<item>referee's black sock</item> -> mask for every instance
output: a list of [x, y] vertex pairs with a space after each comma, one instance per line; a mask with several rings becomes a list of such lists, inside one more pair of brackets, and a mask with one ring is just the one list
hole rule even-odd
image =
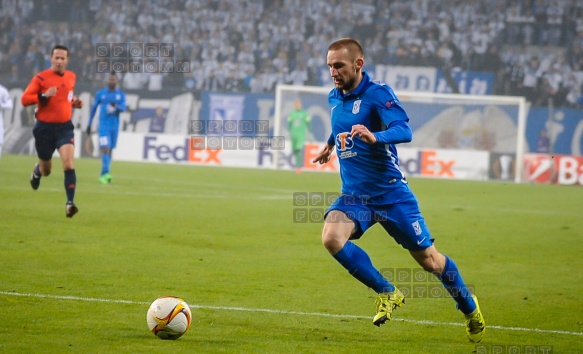
[[67, 196], [67, 202], [69, 203], [73, 203], [75, 194], [76, 182], [76, 176], [75, 169], [64, 170], [64, 183]]

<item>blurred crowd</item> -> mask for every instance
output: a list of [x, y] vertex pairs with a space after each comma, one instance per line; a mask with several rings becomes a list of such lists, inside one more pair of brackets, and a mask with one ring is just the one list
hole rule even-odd
[[[151, 70], [145, 53], [129, 54], [125, 69], [120, 71], [122, 88], [158, 90], [169, 88], [188, 90], [271, 92], [278, 83], [301, 85], [320, 85], [323, 73], [327, 75], [325, 60], [327, 44], [341, 37], [355, 37], [363, 43], [367, 66], [375, 64], [434, 67], [446, 71], [454, 69], [493, 72], [495, 79], [492, 93], [503, 95], [524, 95], [534, 105], [583, 107], [583, 1], [571, 0], [226, 0], [51, 0], [0, 0], [0, 81], [8, 86], [27, 82], [33, 74], [48, 67], [49, 51], [54, 44], [68, 45], [72, 54], [69, 68], [77, 73], [79, 81], [103, 85], [105, 72], [98, 69], [96, 47], [101, 43], [172, 43], [173, 49], [169, 58], [173, 62], [187, 63], [187, 70]], [[138, 63], [137, 70], [128, 70], [131, 61]]]

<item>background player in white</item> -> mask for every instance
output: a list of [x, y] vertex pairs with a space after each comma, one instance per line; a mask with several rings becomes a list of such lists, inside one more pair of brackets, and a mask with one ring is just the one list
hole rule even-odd
[[4, 86], [0, 85], [0, 158], [2, 154], [2, 147], [4, 140], [4, 110], [9, 110], [13, 108], [13, 101], [9, 94], [8, 90]]

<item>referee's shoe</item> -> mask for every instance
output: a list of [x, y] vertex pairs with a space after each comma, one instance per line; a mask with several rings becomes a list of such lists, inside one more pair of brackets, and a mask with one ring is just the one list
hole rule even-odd
[[66, 216], [67, 218], [71, 218], [78, 212], [78, 208], [76, 207], [74, 203], [70, 202], [69, 201], [66, 205]]
[[37, 190], [39, 188], [41, 176], [39, 173], [39, 175], [35, 174], [35, 172], [39, 167], [38, 163], [37, 163], [34, 168], [31, 175], [30, 179], [30, 183], [33, 190]]

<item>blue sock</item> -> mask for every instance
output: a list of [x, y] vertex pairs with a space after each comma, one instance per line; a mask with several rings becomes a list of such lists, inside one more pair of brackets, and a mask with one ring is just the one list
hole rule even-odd
[[72, 169], [64, 171], [65, 178], [64, 176], [64, 182], [67, 198], [67, 202], [71, 204], [74, 200], [76, 184], [76, 174], [74, 169]]
[[102, 166], [101, 175], [103, 175], [109, 172], [110, 172], [111, 155], [106, 153], [103, 153], [102, 156]]
[[381, 274], [373, 265], [367, 253], [362, 249], [353, 243], [348, 241], [340, 251], [333, 256], [351, 275], [368, 287], [378, 293], [395, 291], [395, 287], [384, 278]]
[[472, 295], [462, 278], [458, 268], [454, 261], [447, 256], [445, 256], [446, 260], [445, 266], [442, 274], [438, 277], [444, 286], [456, 302], [458, 308], [465, 314], [469, 314], [475, 310], [476, 306], [475, 302], [471, 296]]

